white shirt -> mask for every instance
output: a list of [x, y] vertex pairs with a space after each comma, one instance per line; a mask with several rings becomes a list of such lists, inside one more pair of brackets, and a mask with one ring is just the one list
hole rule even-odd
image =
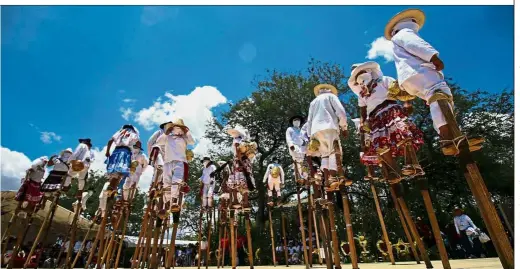
[[187, 145], [194, 145], [194, 140], [189, 130], [185, 135], [181, 136], [167, 135], [163, 134], [158, 138], [157, 143], [158, 146], [164, 146], [164, 162], [167, 163], [175, 161], [187, 162], [186, 153]]
[[292, 146], [302, 146], [303, 144], [303, 140], [301, 136], [301, 131], [299, 128], [293, 127], [288, 127], [286, 131], [286, 141], [289, 148]]
[[86, 164], [87, 164], [86, 159], [92, 157], [92, 155], [87, 145], [83, 143], [80, 143], [77, 147], [72, 155], [70, 156], [69, 161], [76, 160], [78, 160], [83, 162]]
[[270, 175], [271, 170], [275, 167], [279, 167], [280, 171], [280, 183], [283, 184], [284, 184], [284, 171], [281, 165], [279, 164], [275, 164], [273, 163], [268, 165], [266, 172], [263, 179], [264, 184], [268, 178], [270, 180], [273, 178], [271, 174]]
[[311, 102], [308, 115], [308, 120], [311, 137], [315, 134], [320, 131], [332, 129], [338, 130], [340, 126], [343, 130], [347, 128], [347, 120], [346, 113], [338, 97], [331, 93], [323, 93], [319, 95]]
[[367, 107], [367, 114], [370, 114], [375, 108], [386, 100], [388, 96], [388, 89], [390, 86], [390, 84], [396, 80], [390, 77], [384, 76], [378, 79], [377, 85], [373, 90], [370, 96], [364, 97], [358, 96], [358, 105], [361, 107]]
[[54, 163], [54, 167], [53, 170], [62, 171], [68, 171], [69, 169], [69, 167], [65, 164], [69, 162], [70, 158], [72, 155], [72, 153], [65, 151], [66, 152], [62, 152], [59, 156], [57, 156], [51, 159]]
[[214, 178], [211, 178], [210, 174], [216, 170], [216, 166], [214, 164], [210, 164], [208, 167], [204, 167], [202, 173], [202, 177], [201, 175], [200, 179], [202, 182], [202, 183], [207, 185], [212, 183], [213, 181], [214, 183]]
[[462, 215], [454, 217], [454, 222], [457, 233], [458, 234], [460, 234], [460, 231], [464, 231], [468, 229], [468, 228], [472, 228], [477, 229], [476, 225], [475, 225], [469, 217], [468, 215], [462, 214]]
[[409, 78], [428, 69], [431, 70], [432, 68], [424, 65], [425, 63], [429, 63], [433, 55], [439, 54], [439, 52], [428, 43], [420, 37], [411, 29], [402, 29], [392, 37], [394, 59], [397, 71], [399, 84], [401, 85]]
[[118, 131], [112, 136], [112, 138], [116, 147], [123, 146], [129, 147], [130, 148], [139, 140], [139, 136], [138, 133], [130, 129], [122, 129]]
[[31, 167], [32, 170], [28, 173], [28, 178], [36, 182], [41, 182], [44, 176], [45, 172], [45, 166], [44, 159], [46, 159], [46, 157], [40, 157], [32, 162]]
[[161, 129], [158, 130], [152, 134], [152, 135], [149, 139], [147, 143], [147, 147], [148, 155], [151, 155], [151, 151], [153, 147], [154, 147], [157, 142], [158, 138], [165, 132]]

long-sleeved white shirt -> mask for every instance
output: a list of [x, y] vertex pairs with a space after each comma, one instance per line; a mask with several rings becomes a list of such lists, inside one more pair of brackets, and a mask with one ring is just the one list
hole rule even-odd
[[113, 140], [116, 147], [123, 146], [124, 146], [131, 148], [138, 140], [139, 142], [139, 133], [132, 130], [126, 129], [121, 129], [116, 132], [112, 137]]
[[147, 151], [149, 156], [151, 155], [151, 151], [153, 147], [154, 147], [157, 142], [158, 138], [163, 134], [164, 134], [164, 131], [161, 129], [158, 130], [152, 134], [152, 135], [149, 139], [147, 143]]
[[69, 167], [67, 165], [72, 155], [73, 154], [67, 151], [64, 151], [59, 155], [52, 158], [51, 161], [53, 161], [54, 165], [54, 166], [53, 170], [60, 171], [68, 171], [69, 169]]
[[390, 77], [384, 76], [377, 81], [377, 86], [373, 90], [370, 96], [363, 97], [358, 95], [358, 105], [361, 107], [367, 107], [367, 114], [369, 114], [380, 104], [387, 100], [388, 94], [388, 89], [393, 81], [396, 80]]
[[45, 172], [45, 166], [47, 158], [48, 157], [40, 157], [32, 162], [30, 172], [29, 170], [28, 177], [29, 179], [36, 182], [41, 182], [44, 176]]
[[269, 164], [268, 166], [265, 174], [263, 180], [264, 183], [268, 181], [267, 180], [272, 178], [272, 175], [270, 174], [271, 170], [275, 167], [279, 167], [280, 171], [280, 183], [283, 184], [284, 184], [284, 171], [281, 165], [280, 164], [276, 164], [272, 163], [274, 164]]
[[309, 108], [308, 119], [310, 133], [311, 137], [315, 134], [320, 131], [332, 129], [336, 130], [343, 129], [347, 129], [347, 118], [345, 110], [342, 105], [338, 97], [331, 93], [322, 93], [315, 98], [311, 103]]
[[162, 134], [158, 139], [156, 144], [160, 147], [164, 147], [164, 156], [163, 154], [164, 163], [168, 163], [174, 161], [187, 162], [186, 155], [187, 145], [194, 145], [194, 140], [189, 130], [184, 136], [178, 136]]
[[87, 163], [86, 161], [87, 157], [89, 160], [92, 156], [91, 157], [91, 153], [87, 145], [82, 143], [80, 143], [74, 151], [72, 155], [70, 156], [69, 161], [76, 160], [78, 160], [84, 162], [85, 164]]
[[203, 168], [202, 174], [200, 178], [199, 178], [202, 182], [202, 183], [207, 185], [213, 183], [214, 181], [214, 177], [213, 179], [210, 175], [217, 169], [215, 165], [214, 164], [210, 164], [209, 166]]
[[428, 64], [433, 56], [440, 53], [428, 43], [420, 37], [411, 29], [402, 29], [392, 37], [394, 61], [396, 66], [399, 84], [401, 85], [409, 78], [417, 74], [429, 69], [430, 72], [432, 68]]
[[304, 141], [303, 140], [301, 136], [301, 131], [299, 128], [293, 127], [288, 127], [286, 131], [286, 141], [289, 148], [292, 146], [303, 146]]
[[476, 225], [475, 225], [469, 217], [468, 215], [462, 214], [462, 215], [454, 217], [454, 222], [457, 234], [460, 234], [461, 231], [464, 231], [471, 227], [472, 228], [477, 229]]
[[131, 176], [134, 180], [134, 182], [138, 182], [138, 181], [140, 177], [144, 172], [148, 166], [148, 161], [145, 155], [141, 152], [140, 152], [136, 154], [132, 154], [132, 161], [136, 160], [139, 164], [136, 168], [135, 173], [132, 175]]

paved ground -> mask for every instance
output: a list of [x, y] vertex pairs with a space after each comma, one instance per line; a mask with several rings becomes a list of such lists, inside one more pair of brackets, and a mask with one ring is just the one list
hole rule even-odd
[[[501, 264], [498, 258], [488, 258], [484, 259], [477, 259], [455, 260], [450, 260], [451, 268], [454, 269], [497, 269], [502, 268]], [[415, 262], [399, 262], [392, 266], [390, 263], [368, 263], [366, 264], [362, 263], [358, 264], [360, 269], [425, 269], [424, 263], [418, 264]], [[283, 265], [280, 265], [275, 267], [271, 266], [255, 266], [255, 269], [282, 269], [287, 267]], [[441, 261], [432, 261], [434, 268], [443, 269]], [[305, 269], [305, 266], [301, 265], [292, 265], [289, 269]], [[341, 269], [350, 269], [352, 268], [350, 264], [343, 264]], [[312, 269], [323, 269], [327, 266], [314, 265]], [[198, 267], [175, 267], [178, 269], [193, 269]], [[248, 269], [248, 266], [240, 266], [236, 269]], [[225, 267], [225, 269], [231, 269], [230, 265]], [[217, 269], [214, 266], [208, 268]], [[201, 267], [201, 269], [205, 269], [205, 267]]]

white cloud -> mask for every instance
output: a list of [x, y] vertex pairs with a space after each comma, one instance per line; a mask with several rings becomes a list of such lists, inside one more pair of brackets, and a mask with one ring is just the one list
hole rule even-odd
[[137, 101], [134, 99], [128, 98], [126, 98], [122, 100], [123, 102], [128, 103], [133, 103]]
[[60, 136], [53, 132], [40, 132], [41, 135], [40, 138], [43, 143], [48, 144], [52, 143], [54, 141], [61, 141], [61, 136]]
[[132, 114], [134, 117], [134, 121], [147, 130], [152, 130], [158, 127], [162, 123], [169, 121], [175, 118], [182, 118], [185, 124], [189, 127], [191, 132], [197, 143], [194, 152], [199, 155], [203, 155], [207, 152], [210, 141], [203, 139], [208, 121], [213, 118], [213, 113], [211, 109], [227, 102], [227, 100], [217, 88], [210, 86], [205, 86], [201, 87], [196, 87], [192, 92], [187, 95], [174, 95], [168, 92], [163, 95], [167, 98], [163, 101], [159, 98], [150, 107], [142, 109]]
[[394, 60], [393, 55], [393, 43], [385, 38], [383, 37], [379, 37], [373, 41], [370, 45], [370, 49], [368, 50], [366, 58], [370, 59], [374, 59], [378, 57], [383, 57], [386, 61], [387, 62], [393, 61]]
[[121, 106], [120, 111], [122, 114], [123, 119], [127, 120], [127, 121], [129, 120], [132, 113], [132, 112], [131, 108], [126, 108], [126, 109], [122, 107]]
[[21, 178], [25, 177], [25, 172], [30, 166], [32, 162], [26, 155], [20, 152], [14, 151], [7, 148], [1, 147], [0, 161], [1, 165], [1, 177], [0, 184], [2, 190], [17, 190], [20, 186]]

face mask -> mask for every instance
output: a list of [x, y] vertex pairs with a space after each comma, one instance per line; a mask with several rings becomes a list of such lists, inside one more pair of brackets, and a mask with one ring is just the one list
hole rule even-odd
[[278, 160], [274, 160], [273, 163], [278, 164]]
[[410, 19], [406, 19], [408, 20], [401, 21], [394, 26], [391, 36], [395, 35], [399, 30], [406, 29], [410, 29], [416, 33], [417, 33], [419, 29], [419, 25]]
[[300, 127], [300, 123], [302, 123], [298, 120], [294, 120], [293, 122], [293, 126], [296, 127]]
[[209, 163], [211, 161], [207, 161], [207, 160], [203, 162], [203, 165], [206, 167]]
[[135, 154], [139, 154], [140, 153], [140, 149], [136, 148], [133, 148], [132, 153]]
[[242, 139], [241, 137], [237, 137], [235, 138], [234, 138], [233, 142], [236, 143], [241, 143]]
[[173, 132], [171, 132], [175, 135], [182, 135], [184, 134], [184, 130], [183, 132], [182, 128], [176, 126], [173, 128]]
[[371, 73], [367, 73], [369, 72], [361, 74], [356, 78], [356, 82], [361, 85], [365, 85], [365, 86], [369, 84], [369, 83], [372, 79], [372, 77]]

